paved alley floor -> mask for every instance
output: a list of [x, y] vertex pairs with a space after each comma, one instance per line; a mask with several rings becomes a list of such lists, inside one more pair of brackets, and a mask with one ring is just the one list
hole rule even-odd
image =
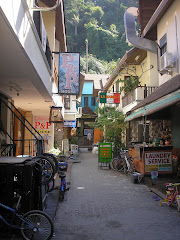
[[142, 184], [133, 184], [131, 181], [130, 176], [127, 176], [122, 173], [116, 172], [107, 168], [98, 169], [98, 156], [94, 155], [90, 152], [84, 152], [79, 155], [80, 162], [73, 164], [71, 172], [71, 189], [67, 192], [65, 201], [59, 203], [56, 217], [54, 222], [55, 232], [53, 240], [133, 240], [167, 240], [174, 239], [176, 240], [180, 238], [180, 218], [179, 214], [175, 208], [166, 206], [166, 204], [160, 207], [159, 202], [153, 193], [149, 189], [148, 187]]

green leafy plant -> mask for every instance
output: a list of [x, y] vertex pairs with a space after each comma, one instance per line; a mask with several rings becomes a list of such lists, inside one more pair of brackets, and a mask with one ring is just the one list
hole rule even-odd
[[77, 136], [73, 136], [69, 138], [69, 144], [73, 144], [77, 145], [78, 143], [78, 137]]
[[122, 137], [127, 125], [124, 120], [125, 118], [123, 113], [115, 109], [117, 108], [113, 107], [106, 107], [106, 106], [102, 108], [97, 108], [96, 111], [98, 115], [98, 116], [95, 121], [94, 126], [102, 130], [104, 130], [104, 141], [111, 142], [115, 143], [114, 144], [114, 151], [115, 153], [117, 149], [124, 147], [124, 145], [122, 142]]
[[58, 148], [54, 148], [54, 147], [50, 149], [49, 152], [50, 153], [51, 153], [57, 156], [60, 154], [61, 154], [61, 150]]
[[135, 89], [136, 87], [140, 85], [140, 82], [138, 77], [134, 76], [130, 75], [132, 76], [127, 77], [123, 80], [119, 80], [119, 82], [123, 82], [124, 84], [125, 85], [121, 87], [120, 92], [120, 93], [124, 91], [127, 93], [129, 93]]

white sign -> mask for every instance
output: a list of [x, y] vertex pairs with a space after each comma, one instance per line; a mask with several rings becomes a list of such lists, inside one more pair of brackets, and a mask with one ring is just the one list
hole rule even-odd
[[146, 170], [147, 172], [151, 172], [152, 170], [163, 171], [171, 171], [172, 169], [172, 153], [170, 152], [148, 152], [150, 153], [145, 153], [145, 160]]
[[70, 121], [64, 120], [63, 125], [65, 127], [76, 127], [76, 120], [74, 121]]
[[72, 144], [71, 145], [71, 154], [78, 155], [78, 145]]
[[113, 104], [114, 102], [114, 94], [112, 93], [107, 93], [106, 96], [106, 103]]

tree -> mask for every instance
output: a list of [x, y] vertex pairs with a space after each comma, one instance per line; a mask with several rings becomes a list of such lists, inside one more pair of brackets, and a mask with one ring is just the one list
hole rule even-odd
[[84, 55], [86, 47], [85, 44], [85, 39], [89, 38], [88, 39], [89, 43], [89, 53], [97, 58], [107, 62], [109, 62], [113, 60], [117, 61], [117, 59], [122, 57], [125, 53], [130, 48], [126, 42], [123, 16], [126, 9], [131, 6], [137, 6], [137, 1], [131, 0], [69, 0], [64, 1], [65, 7], [66, 30], [67, 32], [67, 41], [68, 51], [76, 52], [80, 52], [80, 55]]
[[125, 76], [129, 75], [130, 76], [123, 78], [125, 79], [119, 79], [118, 82], [120, 82], [124, 83], [124, 86], [122, 86], [120, 92], [126, 91], [124, 92], [129, 93], [133, 90], [138, 86], [142, 87], [141, 86], [140, 78], [142, 77], [144, 73], [154, 68], [153, 64], [152, 66], [151, 64], [150, 68], [145, 70], [143, 69], [144, 63], [140, 63], [139, 65], [141, 69], [141, 74], [138, 75], [137, 72], [137, 70], [133, 63], [132, 64], [128, 64], [125, 62], [124, 62], [121, 67], [122, 68], [121, 72], [115, 73], [115, 75], [119, 75], [120, 76], [125, 75]]
[[124, 114], [116, 109], [115, 107], [110, 107], [104, 106], [106, 107], [100, 108], [100, 107], [96, 109], [97, 114], [98, 112], [98, 117], [96, 118], [94, 126], [100, 129], [100, 130], [104, 130], [104, 141], [111, 142], [115, 143], [114, 144], [114, 152], [116, 152], [117, 148], [119, 149], [122, 147], [124, 147], [124, 144], [122, 142], [122, 137], [127, 125], [124, 120], [125, 120]]
[[[114, 68], [116, 67], [117, 63], [117, 62], [112, 60], [111, 62], [107, 62], [96, 58], [97, 57], [90, 54], [88, 56], [88, 73], [93, 74], [111, 74]], [[82, 73], [86, 73], [86, 57], [85, 55], [80, 57], [80, 70]]]

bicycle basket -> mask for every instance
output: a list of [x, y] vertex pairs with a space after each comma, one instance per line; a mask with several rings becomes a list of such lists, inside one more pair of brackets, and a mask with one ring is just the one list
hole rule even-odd
[[68, 164], [65, 162], [59, 162], [58, 165], [60, 171], [67, 171]]

